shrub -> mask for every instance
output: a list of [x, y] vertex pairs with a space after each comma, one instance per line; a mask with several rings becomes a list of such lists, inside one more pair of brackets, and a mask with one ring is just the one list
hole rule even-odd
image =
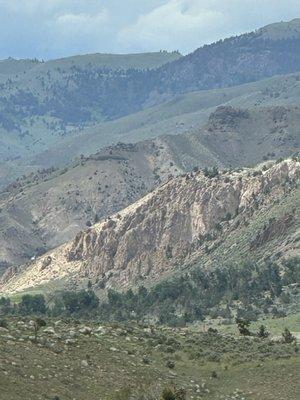
[[8, 329], [8, 324], [6, 320], [2, 319], [0, 319], [0, 327], [3, 328]]
[[45, 299], [43, 295], [37, 294], [39, 295], [23, 295], [19, 307], [20, 312], [24, 315], [39, 314], [45, 314], [46, 312], [46, 308]]
[[183, 389], [169, 388], [165, 388], [162, 393], [161, 398], [161, 400], [185, 400], [186, 398], [186, 394], [184, 390]]
[[232, 214], [229, 212], [227, 212], [223, 219], [225, 221], [230, 221], [232, 218]]
[[287, 343], [292, 343], [296, 341], [295, 335], [294, 337], [288, 328], [285, 328], [283, 333], [282, 334], [283, 342], [289, 344]]
[[2, 297], [1, 299], [0, 297], [0, 312], [4, 314], [10, 313], [8, 312], [11, 311], [11, 302], [9, 298]]
[[270, 333], [269, 333], [264, 325], [261, 325], [258, 330], [257, 335], [260, 338], [264, 339], [269, 337]]
[[250, 321], [241, 319], [240, 318], [236, 318], [236, 323], [238, 327], [238, 329], [241, 335], [246, 336], [251, 336], [251, 333], [249, 329], [250, 323]]
[[211, 377], [215, 379], [218, 378], [217, 372], [216, 371], [212, 371], [211, 376]]
[[162, 393], [162, 397], [161, 395], [162, 400], [176, 400], [175, 394], [173, 389], [167, 388], [165, 388]]
[[214, 227], [215, 230], [218, 231], [222, 231], [222, 225], [220, 223], [216, 223]]
[[37, 342], [37, 338], [39, 330], [43, 327], [46, 326], [46, 322], [42, 319], [41, 318], [37, 318], [34, 322], [34, 328], [35, 342]]
[[210, 334], [218, 334], [218, 330], [214, 328], [210, 327], [209, 327], [207, 332]]
[[125, 387], [115, 394], [114, 399], [117, 400], [129, 400], [131, 396], [131, 389], [127, 387]]
[[171, 368], [169, 369], [174, 369], [175, 367], [175, 363], [172, 361], [168, 360], [166, 363], [166, 367]]
[[210, 178], [210, 179], [215, 177], [219, 175], [219, 171], [217, 166], [215, 166], [211, 169], [205, 168], [203, 171], [204, 176]]

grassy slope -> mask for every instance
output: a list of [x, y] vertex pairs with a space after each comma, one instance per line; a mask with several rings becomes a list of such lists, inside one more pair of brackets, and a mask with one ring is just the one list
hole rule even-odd
[[156, 68], [168, 62], [171, 62], [180, 58], [180, 54], [175, 52], [171, 53], [167, 52], [153, 52], [151, 53], [121, 54], [103, 54], [99, 53], [94, 54], [80, 55], [73, 56], [56, 60], [51, 60], [46, 63], [47, 67], [54, 68], [58, 67], [65, 68], [70, 68], [74, 64], [79, 67], [106, 67], [112, 69], [128, 69], [132, 68], [139, 69], [149, 69]]
[[[272, 337], [280, 337], [282, 333], [286, 327], [295, 335], [299, 338], [300, 336], [300, 312], [292, 314], [285, 317], [277, 318], [260, 318], [256, 321], [251, 323], [251, 327], [250, 327], [253, 332], [257, 331], [260, 325], [265, 325], [270, 333]], [[218, 324], [216, 321], [212, 321], [212, 326], [216, 327], [220, 332], [227, 334], [237, 334], [237, 330], [236, 325], [232, 324], [227, 325], [222, 324]]]
[[[246, 259], [252, 260], [255, 259], [259, 260], [267, 257], [272, 254], [278, 253], [285, 257], [289, 256], [295, 256], [299, 250], [297, 243], [297, 237], [299, 240], [300, 204], [300, 189], [298, 188], [285, 196], [276, 204], [272, 204], [268, 207], [260, 210], [253, 215], [248, 221], [249, 225], [239, 227], [231, 232], [211, 254], [208, 258], [208, 263], [233, 263], [237, 265]], [[255, 235], [263, 229], [272, 218], [279, 221], [287, 214], [294, 214], [294, 219], [293, 224], [285, 234], [276, 236], [271, 240], [256, 249], [251, 249], [250, 244]], [[295, 214], [292, 210], [296, 210]]]
[[[133, 395], [149, 394], [158, 395], [164, 387], [174, 385], [184, 388], [189, 399], [206, 399], [269, 400], [273, 399], [296, 400], [299, 393], [297, 382], [299, 375], [293, 345], [272, 344], [268, 342], [211, 335], [179, 329], [155, 328], [152, 333], [134, 324], [130, 326], [106, 325], [100, 334], [95, 333], [91, 337], [77, 334], [74, 345], [65, 346], [65, 340], [70, 330], [78, 331], [78, 327], [71, 323], [58, 325], [55, 329], [60, 338], [47, 334], [41, 334], [39, 347], [27, 339], [32, 333], [20, 325], [16, 331], [16, 319], [10, 323], [12, 328], [9, 334], [16, 339], [6, 341], [0, 340], [0, 378], [1, 400], [54, 399], [56, 395], [65, 400], [106, 399], [128, 399], [127, 389], [131, 389]], [[168, 360], [175, 362], [175, 369], [170, 369], [165, 365]], [[211, 379], [212, 371], [216, 371], [218, 378]], [[82, 360], [88, 360], [88, 366], [82, 366]], [[19, 341], [20, 336], [24, 341]], [[6, 334], [0, 333], [2, 337]]]
[[40, 63], [37, 61], [24, 59], [22, 60], [16, 60], [12, 58], [7, 58], [9, 59], [0, 60], [0, 80], [5, 80], [10, 76], [19, 74], [23, 74], [25, 72], [30, 70], [38, 65]]

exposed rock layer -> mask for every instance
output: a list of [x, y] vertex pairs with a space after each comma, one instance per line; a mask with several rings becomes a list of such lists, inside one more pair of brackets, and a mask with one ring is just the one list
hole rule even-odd
[[[202, 172], [189, 174], [172, 179], [129, 207], [97, 224], [91, 228], [78, 234], [74, 240], [49, 253], [26, 267], [21, 268], [21, 273], [13, 277], [6, 275], [2, 283], [2, 291], [13, 291], [64, 280], [79, 283], [88, 278], [92, 280], [95, 285], [124, 287], [138, 284], [146, 280], [159, 279], [169, 272], [193, 263], [201, 257], [208, 260], [207, 251], [209, 247], [217, 246], [228, 236], [256, 218], [259, 213], [265, 213], [282, 198], [292, 193], [299, 203], [298, 188], [300, 173], [300, 163], [289, 160], [254, 170], [247, 169], [240, 172], [224, 173], [213, 178], [206, 178]], [[292, 226], [299, 216], [296, 205], [285, 218]], [[267, 235], [266, 242], [286, 231], [273, 229], [272, 234]], [[261, 242], [264, 233], [257, 236], [256, 246], [265, 244]]]

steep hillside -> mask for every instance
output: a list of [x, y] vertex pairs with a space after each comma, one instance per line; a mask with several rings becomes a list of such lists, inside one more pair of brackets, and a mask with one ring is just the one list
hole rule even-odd
[[0, 194], [0, 241], [1, 245], [0, 258], [3, 267], [12, 264], [19, 264], [71, 239], [82, 229], [106, 216], [114, 213], [129, 205], [169, 178], [196, 168], [212, 167], [216, 164], [220, 167], [252, 165], [267, 159], [285, 157], [297, 152], [300, 147], [299, 125], [300, 121], [300, 109], [279, 107], [248, 110], [225, 107], [221, 107], [209, 117], [208, 123], [202, 128], [194, 128], [191, 133], [183, 135], [162, 136], [156, 139], [134, 144], [120, 144], [106, 148], [89, 157], [82, 157], [64, 169], [48, 169], [28, 175], [9, 186]]
[[[186, 135], [187, 140], [186, 144], [190, 143], [190, 151], [185, 151], [186, 154], [181, 156], [181, 159], [187, 158], [187, 154], [192, 154], [195, 147], [195, 142], [199, 141], [214, 157], [217, 163], [227, 166], [253, 165], [263, 160], [288, 156], [299, 150], [300, 146], [299, 120], [300, 114], [300, 108], [296, 107], [273, 107], [267, 108], [263, 107], [250, 110], [238, 108], [226, 107], [219, 107], [215, 112], [210, 115], [207, 125], [200, 129], [194, 129], [191, 134]], [[177, 146], [180, 151], [184, 151], [184, 144]], [[170, 138], [174, 140], [181, 140], [180, 136]]]
[[[3, 266], [12, 263], [20, 263], [70, 239], [80, 230], [105, 216], [120, 210], [139, 198], [154, 187], [170, 173], [177, 173], [176, 166], [172, 167], [168, 162], [172, 155], [160, 155], [160, 141], [155, 141], [136, 145], [120, 144], [111, 148], [107, 148], [88, 158], [82, 158], [65, 169], [58, 170], [50, 169], [29, 175], [7, 187], [4, 192], [0, 195], [1, 247], [0, 253]], [[159, 166], [160, 172], [156, 172]]]
[[[210, 114], [219, 106], [228, 106], [248, 108], [253, 108], [265, 106], [296, 106], [300, 104], [300, 74], [289, 75], [276, 77], [257, 82], [230, 88], [194, 92], [175, 97], [173, 100], [164, 103], [116, 120], [99, 124], [85, 129], [73, 138], [67, 137], [61, 139], [59, 145], [50, 146], [47, 150], [31, 158], [29, 164], [47, 168], [53, 165], [62, 165], [76, 157], [82, 154], [88, 155], [95, 152], [95, 148], [99, 148], [119, 141], [126, 142], [134, 142], [166, 134], [181, 134], [206, 123]], [[64, 148], [68, 149], [67, 154]], [[14, 164], [19, 163], [14, 160]]]
[[28, 290], [29, 288], [66, 286], [74, 288], [90, 279], [96, 288], [125, 287], [154, 282], [169, 274], [195, 264], [201, 259], [202, 267], [209, 267], [215, 259], [223, 262], [228, 261], [237, 263], [251, 254], [251, 259], [268, 257], [272, 256], [278, 259], [299, 253], [299, 189], [300, 165], [298, 161], [289, 160], [240, 171], [224, 172], [220, 174], [215, 170], [188, 174], [172, 179], [127, 208], [77, 235], [75, 239], [21, 268], [12, 268], [3, 276], [1, 289], [3, 293]]

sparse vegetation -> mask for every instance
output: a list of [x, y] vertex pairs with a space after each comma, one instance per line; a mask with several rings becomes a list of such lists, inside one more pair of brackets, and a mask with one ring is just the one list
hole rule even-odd
[[[192, 269], [186, 274], [163, 281], [148, 289], [142, 286], [135, 292], [131, 289], [123, 293], [109, 289], [107, 299], [100, 301], [93, 291], [94, 287], [89, 280], [87, 290], [73, 291], [59, 291], [54, 295], [48, 296], [48, 300], [42, 295], [23, 295], [19, 304], [14, 304], [8, 299], [4, 298], [0, 299], [0, 311], [4, 314], [36, 315], [69, 316], [79, 316], [89, 315], [93, 318], [98, 318], [103, 321], [143, 321], [152, 320], [161, 324], [167, 324], [173, 326], [183, 326], [194, 321], [201, 321], [206, 317], [232, 319], [235, 312], [237, 316], [237, 324], [242, 335], [255, 335], [248, 330], [251, 321], [255, 321], [261, 315], [282, 316], [275, 305], [281, 297], [283, 285], [288, 282], [290, 286], [296, 283], [297, 276], [293, 274], [295, 261], [287, 259], [285, 273], [280, 276], [278, 266], [270, 261], [263, 263], [246, 262], [238, 268], [231, 266], [223, 266], [207, 271], [200, 267]], [[264, 327], [260, 327], [257, 336], [266, 338], [267, 332]], [[293, 297], [289, 297], [288, 301], [292, 302]], [[286, 299], [282, 304], [286, 305]]]
[[[103, 400], [143, 399], [160, 400], [165, 399], [186, 400], [200, 396], [210, 400], [233, 397], [234, 393], [239, 393], [241, 397], [251, 395], [252, 400], [260, 400], [267, 391], [270, 400], [276, 395], [289, 400], [295, 400], [296, 386], [289, 383], [296, 380], [298, 360], [297, 347], [295, 343], [284, 343], [280, 340], [270, 341], [267, 337], [264, 341], [213, 332], [203, 332], [198, 328], [169, 328], [162, 326], [139, 324], [133, 322], [100, 324], [96, 321], [67, 318], [59, 319], [46, 318], [47, 328], [40, 327], [36, 340], [34, 334], [35, 327], [31, 324], [32, 316], [26, 317], [8, 317], [7, 329], [0, 332], [0, 370], [1, 400], [26, 400], [40, 397], [66, 399], [70, 398], [98, 400], [100, 393]], [[168, 351], [170, 346], [174, 348], [173, 352]]]

